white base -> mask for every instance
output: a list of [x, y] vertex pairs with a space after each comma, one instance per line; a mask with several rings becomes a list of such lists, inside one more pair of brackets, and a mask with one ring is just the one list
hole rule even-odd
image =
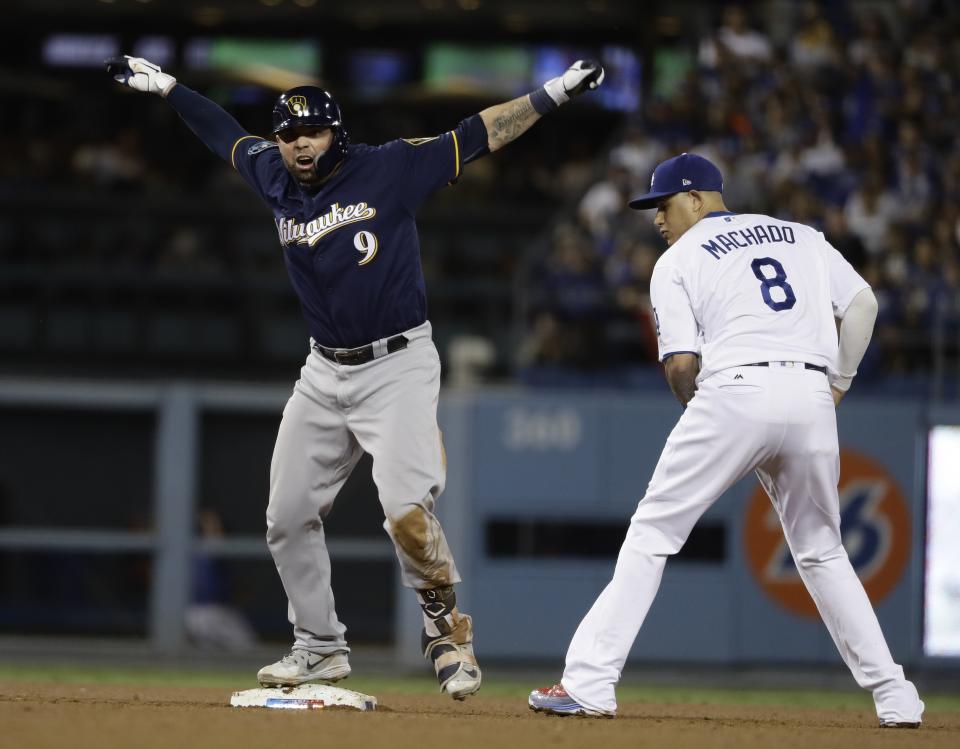
[[306, 684], [288, 688], [260, 688], [234, 692], [230, 700], [231, 707], [260, 707], [284, 709], [318, 709], [333, 707], [349, 708], [364, 711], [376, 710], [377, 702], [375, 697], [350, 690], [328, 685], [312, 684]]

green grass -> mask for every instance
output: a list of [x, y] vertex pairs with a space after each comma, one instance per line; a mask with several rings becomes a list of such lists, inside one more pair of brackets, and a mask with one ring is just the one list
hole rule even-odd
[[[248, 670], [205, 670], [127, 667], [0, 665], [0, 681], [49, 682], [65, 684], [113, 684], [210, 687], [232, 691], [256, 686]], [[662, 704], [698, 704], [776, 706], [864, 710], [873, 707], [869, 695], [862, 691], [840, 691], [776, 688], [763, 689], [709, 688], [623, 684], [618, 689], [618, 701], [623, 702], [650, 702]], [[435, 694], [438, 688], [432, 677], [398, 677], [354, 676], [344, 686], [371, 694]], [[482, 695], [524, 700], [531, 687], [537, 684], [518, 679], [485, 679]], [[960, 713], [960, 694], [935, 694], [923, 694], [929, 713]]]

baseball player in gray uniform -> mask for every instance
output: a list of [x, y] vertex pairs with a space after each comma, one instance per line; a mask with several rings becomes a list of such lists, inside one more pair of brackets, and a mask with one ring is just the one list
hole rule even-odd
[[712, 163], [694, 154], [683, 154], [657, 166], [648, 192], [629, 203], [635, 209], [656, 209], [654, 222], [669, 247], [656, 264], [650, 284], [661, 358], [669, 386], [686, 409], [668, 438], [645, 495], [632, 518], [612, 579], [579, 626], [568, 649], [562, 682], [533, 692], [528, 699], [532, 709], [554, 714], [613, 715], [616, 709], [615, 684], [658, 589], [667, 557], [679, 551], [698, 518], [732, 485], [753, 470], [778, 512], [793, 559], [842, 657], [859, 685], [872, 692], [881, 727], [919, 727], [924, 707], [915, 688], [891, 656], [875, 614], [841, 542], [838, 487], [839, 453], [835, 409], [848, 389], [872, 335], [878, 304], [869, 286], [821, 233], [810, 227], [761, 215], [730, 213], [722, 202], [722, 175]]
[[530, 94], [487, 109], [460, 122], [456, 128], [433, 138], [399, 139], [380, 146], [351, 145], [339, 106], [327, 91], [308, 85], [282, 93], [274, 107], [271, 137], [250, 136], [226, 111], [142, 58], [126, 57], [108, 61], [108, 69], [120, 83], [165, 97], [203, 142], [238, 171], [272, 211], [288, 272], [311, 336], [311, 350], [283, 414], [271, 465], [267, 528], [268, 544], [288, 598], [294, 641], [291, 653], [258, 671], [259, 683], [270, 686], [339, 681], [350, 674], [345, 628], [335, 610], [323, 523], [337, 495], [364, 451], [373, 457], [373, 476], [385, 516], [384, 526], [395, 545], [404, 585], [414, 588], [423, 612], [422, 649], [433, 665], [442, 691], [460, 700], [480, 689], [482, 675], [474, 654], [472, 617], [459, 612], [453, 585], [461, 580], [433, 507], [445, 483], [445, 456], [436, 417], [440, 378], [439, 358], [431, 337], [415, 219], [416, 211], [430, 194], [457, 179], [464, 165], [515, 140], [541, 117], [579, 93], [600, 86], [605, 72], [596, 62], [580, 61]]

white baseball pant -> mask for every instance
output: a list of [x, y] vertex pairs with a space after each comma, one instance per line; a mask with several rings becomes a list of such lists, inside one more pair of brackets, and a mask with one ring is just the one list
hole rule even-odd
[[667, 557], [678, 552], [701, 514], [740, 478], [755, 470], [780, 516], [785, 536], [799, 572], [845, 662], [859, 685], [872, 691], [880, 721], [919, 722], [924, 707], [913, 684], [905, 679], [902, 668], [893, 661], [875, 614], [841, 542], [838, 487], [839, 455], [835, 408], [825, 374], [799, 366], [737, 367], [721, 371], [704, 380], [668, 439], [647, 490], [632, 519], [611, 580], [579, 626], [569, 647], [562, 683], [570, 696], [589, 709], [612, 714], [616, 709], [615, 685], [658, 589]]
[[445, 457], [436, 417], [440, 378], [439, 356], [431, 338], [431, 326], [429, 322], [405, 332], [408, 347], [358, 366], [340, 365], [312, 350], [283, 413], [271, 465], [269, 504], [267, 510], [267, 541], [289, 601], [288, 617], [294, 626], [295, 647], [321, 654], [346, 650], [345, 627], [337, 617], [331, 583], [330, 562], [324, 535], [324, 522], [341, 488], [365, 451], [373, 457], [372, 475], [386, 519], [383, 525], [394, 542], [404, 585], [419, 589], [437, 588], [461, 581], [433, 507], [445, 484]]

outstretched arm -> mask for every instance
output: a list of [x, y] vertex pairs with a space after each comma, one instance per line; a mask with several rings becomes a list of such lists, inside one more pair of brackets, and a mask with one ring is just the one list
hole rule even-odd
[[139, 91], [157, 94], [167, 99], [188, 126], [210, 150], [232, 165], [232, 156], [235, 145], [241, 140], [250, 136], [232, 116], [212, 101], [177, 82], [173, 76], [162, 72], [158, 66], [142, 58], [126, 56], [106, 61], [107, 71], [119, 82]]
[[517, 138], [532, 126], [542, 116], [534, 109], [530, 99], [530, 95], [525, 95], [514, 100], [485, 109], [479, 113], [488, 133], [488, 148], [490, 152], [495, 151]]
[[484, 110], [479, 113], [488, 133], [488, 150], [493, 152], [514, 140], [525, 132], [541, 117], [586, 90], [596, 89], [603, 82], [604, 70], [598, 63], [591, 61], [577, 61], [561, 76], [551, 79], [540, 88], [529, 94]]

